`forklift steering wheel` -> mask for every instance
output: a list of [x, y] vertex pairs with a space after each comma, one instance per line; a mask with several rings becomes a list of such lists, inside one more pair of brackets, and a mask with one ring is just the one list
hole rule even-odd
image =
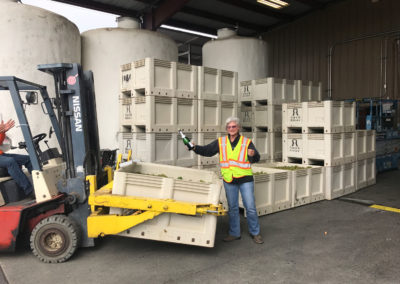
[[39, 142], [44, 139], [47, 135], [48, 134], [42, 133], [39, 134], [32, 137], [32, 140], [34, 144], [38, 145]]

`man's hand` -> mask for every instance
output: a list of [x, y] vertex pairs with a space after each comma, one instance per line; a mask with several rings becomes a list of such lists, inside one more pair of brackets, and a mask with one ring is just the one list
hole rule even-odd
[[253, 157], [255, 155], [255, 151], [252, 149], [248, 149], [248, 156]]
[[6, 132], [15, 126], [15, 121], [11, 119], [5, 123], [2, 121], [1, 120], [0, 127], [0, 133], [4, 133]]

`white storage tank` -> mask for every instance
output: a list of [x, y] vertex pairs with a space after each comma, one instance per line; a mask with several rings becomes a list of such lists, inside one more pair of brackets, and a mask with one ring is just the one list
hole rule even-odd
[[237, 71], [238, 73], [239, 82], [247, 80], [266, 78], [268, 69], [267, 54], [267, 44], [265, 41], [255, 38], [237, 36], [235, 31], [227, 28], [218, 29], [218, 39], [209, 41], [203, 45], [202, 53], [203, 55], [203, 66], [233, 71]]
[[173, 40], [166, 36], [157, 32], [139, 29], [139, 24], [135, 19], [124, 17], [117, 18], [118, 24], [118, 28], [104, 28], [92, 30], [82, 33], [82, 64], [85, 70], [92, 70], [94, 74], [98, 122], [101, 148], [107, 148], [114, 149], [118, 147], [119, 123], [119, 101], [118, 101], [120, 90], [120, 69], [121, 65], [148, 57], [171, 61], [178, 61], [178, 49], [176, 44]]
[[[70, 63], [75, 62], [80, 63], [81, 54], [80, 35], [78, 28], [71, 22], [59, 15], [40, 8], [23, 4], [13, 0], [0, 0], [0, 32], [1, 36], [0, 45], [0, 76], [15, 76], [30, 81], [47, 86], [50, 96], [54, 96], [54, 84], [53, 77], [36, 69], [38, 64], [60, 63], [58, 62]], [[28, 106], [26, 110], [31, 129], [33, 135], [40, 133], [48, 133], [50, 126], [50, 120], [46, 121], [43, 120], [43, 115], [40, 104], [35, 106]], [[11, 118], [17, 120], [16, 114], [14, 110], [10, 95], [1, 92], [0, 112], [4, 120]], [[16, 127], [7, 133], [12, 139], [14, 145], [23, 140], [22, 131]], [[55, 134], [49, 142], [49, 146], [55, 146]]]

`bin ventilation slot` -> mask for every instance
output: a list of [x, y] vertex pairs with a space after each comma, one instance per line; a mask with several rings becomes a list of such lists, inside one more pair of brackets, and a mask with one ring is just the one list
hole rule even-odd
[[156, 66], [168, 68], [171, 68], [171, 63], [170, 61], [166, 61], [157, 59], [154, 59], [154, 65]]
[[218, 70], [213, 68], [205, 67], [204, 68], [204, 73], [213, 75], [217, 75]]
[[191, 65], [179, 63], [177, 65], [177, 69], [179, 70], [192, 71], [193, 66]]
[[126, 71], [131, 70], [131, 63], [127, 63], [129, 64], [123, 64], [121, 67], [121, 71]]
[[221, 70], [221, 75], [225, 77], [229, 77], [233, 78], [234, 76], [234, 72], [231, 71]]
[[141, 59], [143, 60], [139, 60], [135, 62], [135, 68], [137, 68], [145, 66], [145, 59]]

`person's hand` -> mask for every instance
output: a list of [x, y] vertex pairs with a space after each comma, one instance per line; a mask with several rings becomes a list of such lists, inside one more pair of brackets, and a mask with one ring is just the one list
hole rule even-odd
[[253, 157], [255, 155], [255, 151], [252, 149], [248, 149], [248, 156]]
[[6, 132], [15, 126], [15, 121], [11, 119], [5, 123], [3, 122], [5, 121], [1, 121], [0, 126], [0, 133], [4, 133]]

